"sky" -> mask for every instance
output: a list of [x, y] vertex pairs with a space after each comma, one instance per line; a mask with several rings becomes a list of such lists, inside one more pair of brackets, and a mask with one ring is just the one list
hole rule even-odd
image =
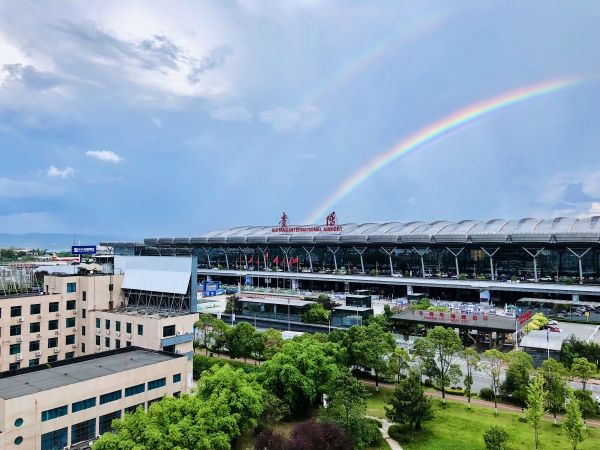
[[[336, 211], [339, 223], [449, 220], [600, 215], [600, 3], [552, 1], [300, 0], [141, 1], [54, 1], [0, 1], [0, 233], [44, 232], [101, 234], [131, 238], [198, 235], [220, 228], [248, 225], [276, 225], [283, 210], [292, 224], [324, 223], [324, 212]], [[345, 193], [322, 205], [356, 174], [409, 137], [461, 110], [524, 88], [563, 79], [575, 80], [556, 90], [518, 102], [470, 120], [379, 167]]]

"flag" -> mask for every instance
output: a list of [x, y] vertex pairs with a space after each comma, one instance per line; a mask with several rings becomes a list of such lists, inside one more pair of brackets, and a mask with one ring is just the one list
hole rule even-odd
[[251, 257], [248, 261], [248, 265], [254, 264], [253, 263], [253, 256], [251, 256]]
[[297, 264], [299, 263], [299, 259], [298, 257], [294, 257], [291, 261], [291, 263], [292, 265]]
[[279, 259], [278, 256], [276, 256], [273, 261], [274, 264], [278, 264], [279, 263]]

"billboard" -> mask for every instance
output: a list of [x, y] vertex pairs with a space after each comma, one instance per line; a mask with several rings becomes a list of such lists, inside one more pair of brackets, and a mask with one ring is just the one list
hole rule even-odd
[[72, 246], [71, 253], [74, 255], [92, 255], [96, 254], [96, 246]]

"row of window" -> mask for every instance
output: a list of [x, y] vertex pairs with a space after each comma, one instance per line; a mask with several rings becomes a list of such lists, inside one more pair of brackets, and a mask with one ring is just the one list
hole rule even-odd
[[[148, 391], [166, 386], [166, 377], [150, 381], [145, 384], [143, 383], [125, 388], [125, 397], [129, 397], [135, 395], [145, 392], [146, 386]], [[68, 413], [68, 404], [48, 410], [42, 412], [41, 420], [46, 421], [61, 417]], [[86, 399], [76, 402], [71, 405], [72, 413], [91, 408], [96, 406], [96, 397]], [[99, 400], [99, 405], [101, 405], [122, 399], [122, 389], [100, 395]], [[173, 383], [181, 381], [181, 373], [173, 374]]]
[[[15, 306], [11, 306], [10, 311], [10, 317], [22, 317], [23, 305], [17, 305]], [[54, 313], [59, 312], [60, 308], [60, 302], [48, 302], [48, 313]], [[31, 304], [29, 308], [30, 310], [30, 315], [37, 315], [41, 314], [41, 304]], [[66, 303], [66, 310], [76, 310], [76, 300], [67, 300]], [[0, 310], [0, 318], [1, 316], [1, 308]]]
[[[22, 335], [22, 325], [20, 324], [10, 325], [10, 336], [18, 336]], [[34, 322], [29, 324], [29, 333], [39, 333], [41, 330], [41, 322]], [[59, 319], [48, 320], [48, 330], [52, 331], [59, 329]], [[76, 325], [76, 318], [70, 317], [65, 319], [65, 328], [74, 328]]]
[[[21, 353], [21, 343], [11, 344], [9, 350], [10, 355]], [[48, 339], [47, 344], [47, 348], [50, 349], [58, 347], [58, 337], [53, 337]], [[29, 342], [29, 351], [36, 351], [40, 350], [40, 340]], [[66, 335], [65, 338], [65, 345], [71, 345], [75, 344], [75, 335]]]
[[[40, 364], [40, 358], [33, 358], [28, 361], [28, 367], [32, 367], [36, 366]], [[9, 363], [9, 371], [17, 370], [21, 368], [20, 362]], [[58, 361], [58, 355], [49, 355], [47, 358], [47, 363], [52, 363]], [[65, 360], [74, 358], [75, 354], [74, 352], [65, 352]]]
[[[104, 319], [104, 327], [107, 331], [111, 329], [111, 319]], [[126, 322], [126, 328], [125, 332], [131, 335], [132, 331], [132, 322]], [[115, 331], [120, 333], [121, 329], [121, 321], [115, 320]], [[141, 336], [143, 335], [143, 325], [139, 324], [137, 326], [137, 334]], [[96, 328], [100, 330], [102, 322], [101, 318], [96, 318]]]
[[[106, 337], [104, 339], [104, 344], [105, 348], [111, 348], [111, 342], [110, 338]], [[115, 339], [115, 349], [120, 349], [121, 347], [121, 340], [119, 339]], [[97, 335], [95, 338], [96, 347], [101, 345], [101, 337]], [[130, 341], [126, 341], [126, 347], [130, 347], [132, 345]]]

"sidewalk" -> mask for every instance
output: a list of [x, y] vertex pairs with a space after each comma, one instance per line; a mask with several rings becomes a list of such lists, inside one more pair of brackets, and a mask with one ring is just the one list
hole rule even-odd
[[389, 436], [389, 428], [392, 424], [386, 419], [382, 419], [375, 417], [371, 416], [367, 416], [367, 418], [375, 420], [382, 424], [382, 435], [390, 447], [391, 450], [402, 450], [402, 448], [398, 442]]

